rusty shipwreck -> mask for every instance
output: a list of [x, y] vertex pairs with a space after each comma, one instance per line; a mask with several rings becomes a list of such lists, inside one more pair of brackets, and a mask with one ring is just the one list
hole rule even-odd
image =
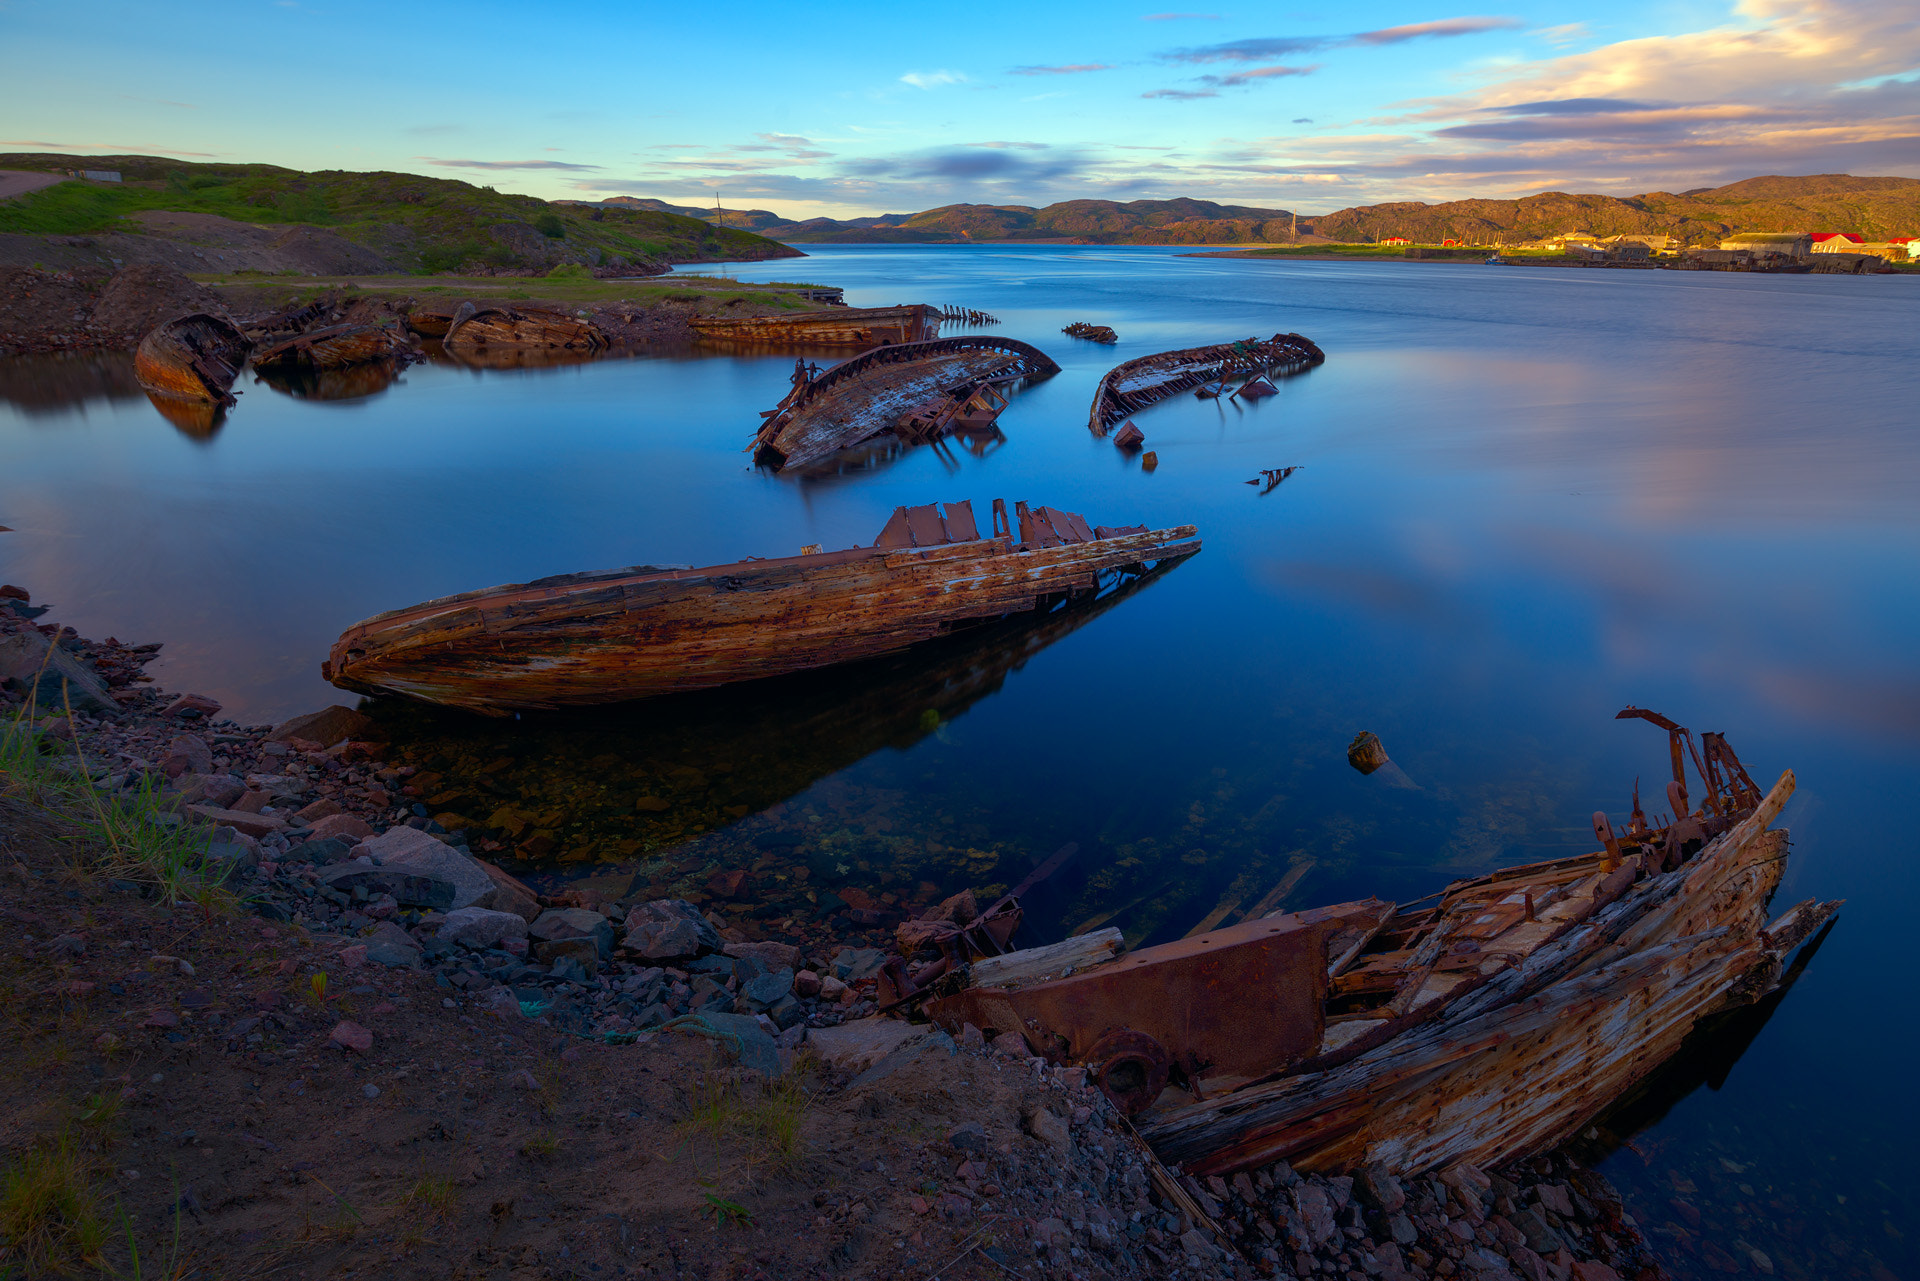
[[[1623, 829], [1594, 814], [1597, 851], [1455, 881], [1427, 904], [1402, 905], [1371, 899], [1297, 912], [1272, 912], [1127, 955], [1117, 929], [1095, 931], [1050, 946], [1000, 954], [1018, 904], [997, 904], [976, 927], [913, 921], [901, 928], [901, 945], [926, 959], [916, 970], [896, 962], [884, 991], [896, 1006], [919, 1005], [943, 1028], [1020, 1034], [1038, 1055], [1082, 1066], [1163, 1160], [1198, 1175], [1234, 1173], [1285, 1158], [1297, 1168], [1337, 1172], [1375, 1164], [1400, 1175], [1470, 1163], [1488, 1169], [1566, 1141], [1673, 1054], [1701, 1018], [1769, 993], [1787, 956], [1831, 919], [1842, 904], [1807, 900], [1770, 919], [1768, 906], [1787, 859], [1787, 833], [1770, 829], [1796, 785], [1791, 771], [1762, 793], [1719, 734], [1694, 735], [1660, 715], [1629, 707], [1619, 717], [1646, 719], [1668, 731], [1673, 778], [1665, 793], [1673, 816], [1650, 823], [1637, 794]], [[1695, 805], [1684, 772], [1691, 758], [1704, 794]]]
[[927, 304], [872, 308], [837, 307], [767, 316], [694, 316], [687, 321], [699, 339], [711, 343], [787, 346], [872, 348], [880, 345], [927, 341], [937, 337], [942, 316], [940, 310]]
[[643, 566], [564, 576], [464, 593], [376, 616], [348, 629], [333, 646], [321, 674], [338, 687], [365, 693], [388, 692], [486, 713], [611, 703], [722, 685], [889, 654], [972, 622], [1022, 613], [1063, 595], [1096, 591], [1105, 576], [1189, 556], [1201, 548], [1194, 527], [1093, 527], [1076, 514], [1016, 503], [1017, 540], [1002, 500], [993, 501], [991, 530], [979, 530], [970, 502], [897, 509], [872, 546], [692, 569]]
[[1198, 389], [1199, 394], [1218, 394], [1224, 382], [1236, 377], [1251, 381], [1301, 371], [1324, 363], [1325, 355], [1318, 346], [1301, 335], [1288, 333], [1265, 339], [1248, 338], [1242, 341], [1157, 353], [1121, 363], [1104, 376], [1094, 392], [1087, 425], [1095, 436], [1105, 436], [1114, 423], [1183, 391]]
[[253, 343], [228, 319], [208, 313], [193, 313], [164, 322], [145, 335], [136, 350], [134, 365], [137, 382], [152, 396], [192, 404], [231, 407], [235, 402], [231, 387], [245, 363]]
[[789, 393], [769, 412], [751, 444], [759, 461], [777, 470], [816, 464], [843, 450], [889, 432], [911, 443], [925, 443], [956, 432], [991, 427], [1021, 382], [1059, 372], [1057, 364], [1037, 348], [1016, 340], [971, 335], [877, 347], [823, 371], [797, 364]]

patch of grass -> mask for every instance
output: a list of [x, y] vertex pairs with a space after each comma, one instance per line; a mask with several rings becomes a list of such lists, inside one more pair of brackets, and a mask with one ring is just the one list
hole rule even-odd
[[557, 1135], [549, 1132], [530, 1139], [520, 1147], [520, 1154], [532, 1160], [542, 1160], [551, 1158], [560, 1150], [561, 1142]]
[[773, 1080], [753, 1079], [744, 1083], [731, 1072], [714, 1066], [699, 1074], [681, 1091], [682, 1127], [703, 1133], [716, 1140], [729, 1134], [754, 1140], [754, 1157], [789, 1169], [798, 1163], [803, 1155], [802, 1132], [803, 1117], [812, 1100], [798, 1072]]
[[125, 1096], [117, 1090], [89, 1095], [77, 1110], [77, 1119], [80, 1124], [103, 1139], [107, 1138], [118, 1119], [125, 1102]]
[[[224, 886], [224, 869], [211, 865], [207, 855], [207, 829], [173, 821], [172, 799], [152, 774], [143, 774], [133, 789], [109, 792], [95, 783], [106, 771], [92, 769], [75, 744], [49, 739], [35, 726], [36, 703], [30, 699], [0, 728], [0, 788], [79, 829], [77, 872], [145, 885], [164, 903], [191, 902], [214, 914], [229, 915], [239, 910], [238, 896]], [[61, 709], [70, 719], [71, 707]]]
[[418, 1179], [401, 1195], [399, 1203], [402, 1208], [444, 1217], [450, 1214], [458, 1203], [458, 1188], [453, 1180], [446, 1178], [423, 1177]]
[[101, 1198], [96, 1185], [97, 1165], [68, 1134], [36, 1142], [7, 1161], [0, 1183], [0, 1275], [34, 1277], [61, 1275], [97, 1260], [108, 1236], [101, 1210]]
[[713, 1193], [703, 1193], [707, 1206], [706, 1212], [714, 1213], [716, 1229], [728, 1223], [743, 1227], [751, 1227], [753, 1216], [745, 1207], [733, 1201], [722, 1198]]

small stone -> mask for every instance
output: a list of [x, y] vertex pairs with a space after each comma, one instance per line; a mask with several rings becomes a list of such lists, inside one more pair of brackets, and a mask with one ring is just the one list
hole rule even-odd
[[372, 1084], [367, 1084], [362, 1087], [362, 1093], [364, 1097], [370, 1100], [378, 1097], [380, 1093], [379, 1087]]
[[151, 1028], [173, 1028], [178, 1026], [180, 1021], [177, 1015], [169, 1010], [156, 1010], [149, 1013], [142, 1022], [141, 1026]]
[[334, 1027], [329, 1035], [329, 1041], [346, 1049], [362, 1054], [369, 1052], [373, 1044], [373, 1032], [351, 1021], [342, 1020]]
[[339, 813], [313, 821], [309, 833], [309, 840], [344, 839], [357, 843], [374, 836], [372, 828], [361, 819], [350, 814]]
[[527, 1070], [523, 1068], [510, 1073], [507, 1079], [507, 1083], [518, 1090], [533, 1091], [540, 1089], [540, 1082]]
[[1057, 1156], [1064, 1159], [1071, 1154], [1071, 1139], [1067, 1122], [1056, 1114], [1042, 1107], [1035, 1107], [1023, 1114], [1023, 1126], [1029, 1134], [1052, 1149]]
[[470, 906], [450, 911], [440, 923], [437, 937], [478, 950], [496, 947], [508, 939], [525, 939], [528, 935], [528, 923], [517, 914]]
[[298, 739], [314, 743], [324, 750], [349, 739], [366, 739], [374, 736], [377, 729], [375, 722], [364, 714], [340, 705], [334, 705], [317, 712], [295, 717], [274, 727], [267, 736], [268, 742], [287, 742]]
[[161, 713], [165, 716], [192, 719], [210, 718], [222, 709], [222, 704], [210, 698], [195, 694], [182, 694], [175, 698]]
[[795, 995], [805, 999], [820, 996], [822, 989], [822, 981], [820, 976], [812, 970], [801, 970], [795, 973], [793, 981], [793, 991]]
[[296, 811], [295, 817], [310, 824], [316, 823], [321, 819], [343, 815], [345, 811], [338, 803], [328, 798], [321, 798]]

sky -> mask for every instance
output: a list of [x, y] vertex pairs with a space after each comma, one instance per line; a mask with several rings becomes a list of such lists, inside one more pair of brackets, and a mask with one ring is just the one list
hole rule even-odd
[[622, 3], [585, 0], [371, 3], [366, 0], [198, 0], [187, 7], [112, 0], [0, 0], [0, 149], [266, 162], [302, 169], [390, 169], [457, 178], [552, 199], [634, 195], [807, 217], [909, 212], [962, 201], [1038, 205], [1065, 199], [1201, 198], [1311, 214], [1381, 201], [1511, 197], [1547, 189], [1627, 195], [1707, 187], [1761, 174], [1920, 175], [1920, 4], [1913, 0], [1716, 0], [1453, 7], [1443, 0], [1336, 6], [1303, 1], [1166, 12], [1120, 0], [932, 5]]

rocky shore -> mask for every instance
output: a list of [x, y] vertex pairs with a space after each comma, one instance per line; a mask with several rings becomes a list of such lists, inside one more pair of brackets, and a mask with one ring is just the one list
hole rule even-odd
[[[857, 941], [756, 939], [713, 909], [651, 893], [643, 876], [615, 895], [591, 882], [541, 893], [438, 824], [361, 712], [334, 706], [272, 726], [235, 725], [210, 698], [159, 691], [142, 670], [161, 647], [87, 640], [45, 621], [26, 590], [0, 586], [0, 716], [52, 772], [183, 840], [226, 895], [193, 899], [90, 859], [99, 826], [21, 774], [0, 773], [0, 873], [6, 880], [0, 983], [22, 1031], [0, 1049], [1, 1145], [19, 1170], [63, 1150], [82, 1187], [61, 1235], [0, 1241], [0, 1272], [59, 1243], [112, 1260], [123, 1246], [83, 1237], [77, 1219], [121, 1209], [146, 1259], [173, 1237], [205, 1276], [279, 1267], [298, 1277], [1235, 1277], [1641, 1279], [1665, 1276], [1607, 1182], [1556, 1154], [1498, 1172], [1461, 1167], [1414, 1180], [1298, 1174], [1284, 1164], [1204, 1181], [1161, 1167], [1078, 1070], [1049, 1065], [1016, 1036], [958, 1035], [876, 1014], [884, 932]], [[961, 895], [933, 912], [965, 912]]]

